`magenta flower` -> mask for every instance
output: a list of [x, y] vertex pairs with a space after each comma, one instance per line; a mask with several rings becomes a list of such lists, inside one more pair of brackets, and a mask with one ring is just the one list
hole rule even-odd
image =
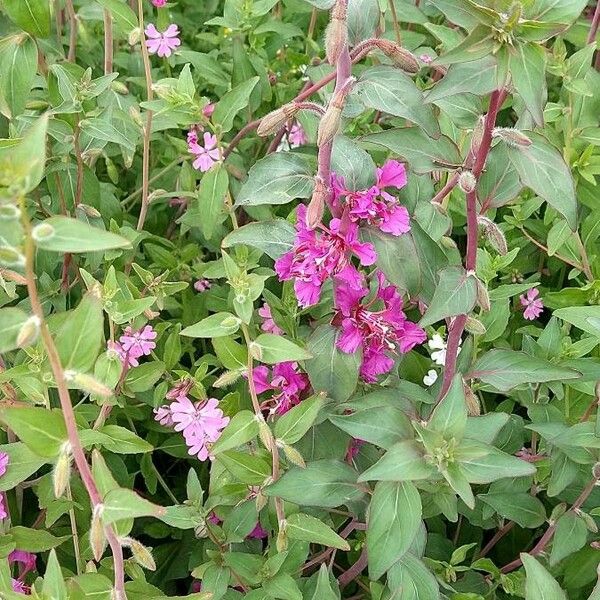
[[23, 581], [17, 579], [11, 578], [11, 582], [13, 591], [25, 595], [30, 595], [30, 587], [26, 585]]
[[181, 42], [179, 38], [179, 30], [176, 24], [172, 24], [163, 32], [159, 32], [153, 24], [149, 24], [145, 29], [145, 33], [147, 38], [146, 45], [150, 54], [156, 54], [160, 57], [170, 57], [173, 51], [180, 46]]
[[207, 279], [203, 278], [196, 281], [193, 286], [196, 291], [200, 293], [204, 292], [211, 288], [211, 282]]
[[275, 335], [280, 335], [284, 333], [283, 330], [276, 325], [273, 319], [270, 307], [267, 303], [263, 303], [262, 307], [258, 309], [259, 316], [263, 318], [263, 322], [261, 326], [262, 331], [274, 334]]
[[23, 580], [27, 574], [36, 569], [36, 555], [26, 551], [18, 550], [14, 550], [8, 555], [9, 566], [16, 563], [20, 565], [18, 579], [11, 578], [12, 587], [13, 591], [26, 595], [30, 595], [30, 587], [25, 584]]
[[205, 117], [210, 118], [212, 115], [215, 109], [216, 105], [213, 103], [209, 103], [202, 109], [202, 113]]
[[167, 0], [152, 0], [152, 4], [156, 7], [159, 8], [163, 7], [167, 4]]
[[295, 123], [290, 127], [288, 127], [288, 138], [291, 149], [297, 147], [307, 144], [308, 139], [304, 130], [299, 123]]
[[257, 523], [253, 530], [248, 534], [247, 538], [258, 539], [263, 539], [268, 537], [268, 532], [261, 526], [260, 522], [257, 522]]
[[345, 461], [350, 464], [352, 464], [354, 459], [358, 454], [362, 446], [365, 442], [363, 440], [356, 438], [351, 438], [346, 451], [345, 457]]
[[528, 320], [534, 320], [540, 316], [543, 311], [544, 307], [542, 299], [538, 298], [539, 294], [539, 290], [536, 288], [532, 288], [523, 295], [520, 295], [520, 302], [524, 310], [524, 318]]
[[201, 146], [196, 138], [196, 141], [190, 141], [190, 134], [188, 134], [188, 146], [189, 152], [195, 155], [195, 159], [193, 163], [193, 167], [203, 172], [208, 171], [220, 158], [220, 151], [217, 146], [217, 137], [207, 132], [203, 134], [204, 146]]
[[397, 199], [386, 191], [386, 187], [400, 189], [406, 185], [407, 181], [406, 170], [403, 164], [397, 161], [388, 160], [383, 167], [377, 169], [377, 183], [369, 189], [355, 192], [346, 189], [344, 179], [332, 173], [333, 203], [339, 207], [341, 198], [345, 197], [345, 203], [349, 210], [349, 218], [356, 223], [360, 221], [379, 228], [383, 232], [398, 236], [410, 231], [410, 217], [406, 208], [398, 203]]
[[348, 268], [355, 270], [351, 265], [350, 260], [352, 254], [356, 255], [363, 266], [373, 265], [377, 257], [373, 244], [360, 242], [358, 236], [358, 226], [354, 223], [345, 221], [343, 227], [340, 219], [332, 219], [329, 225], [329, 229], [321, 224], [319, 232], [306, 228], [306, 206], [300, 205], [297, 212], [296, 237], [293, 250], [285, 254], [275, 262], [275, 269], [281, 281], [294, 279], [294, 288], [299, 304], [304, 307], [316, 304], [320, 298], [322, 286], [326, 280]]
[[268, 410], [270, 414], [283, 414], [301, 402], [301, 395], [310, 385], [306, 374], [298, 372], [298, 364], [294, 362], [283, 362], [275, 365], [272, 370], [265, 366], [256, 367], [253, 371], [253, 377], [256, 393], [260, 394], [268, 390], [273, 392], [272, 396], [260, 406], [264, 410]]
[[181, 395], [170, 407], [172, 420], [176, 431], [181, 431], [188, 447], [189, 455], [195, 455], [203, 461], [210, 457], [208, 445], [216, 442], [225, 427], [229, 422], [229, 417], [225, 417], [222, 410], [218, 407], [219, 403], [217, 399], [211, 398], [204, 402], [192, 403], [190, 399]]
[[[346, 353], [353, 353], [362, 347], [362, 361], [360, 372], [364, 381], [371, 383], [375, 382], [378, 375], [389, 372], [393, 367], [394, 361], [388, 354], [392, 352], [405, 353], [426, 340], [426, 333], [417, 325], [407, 320], [402, 308], [402, 299], [393, 285], [386, 285], [382, 274], [378, 273], [379, 288], [376, 297], [365, 306], [361, 301], [370, 293], [367, 287], [353, 287], [343, 278], [338, 278], [338, 284], [335, 288], [335, 297], [339, 312], [334, 319], [334, 324], [341, 324], [342, 331], [337, 343], [338, 348]], [[383, 305], [379, 311], [370, 310], [372, 305], [377, 302]]]
[[[10, 458], [8, 454], [4, 452], [0, 452], [0, 477], [6, 473]], [[3, 493], [0, 493], [0, 520], [8, 517], [8, 513], [4, 504], [5, 500], [5, 497]]]

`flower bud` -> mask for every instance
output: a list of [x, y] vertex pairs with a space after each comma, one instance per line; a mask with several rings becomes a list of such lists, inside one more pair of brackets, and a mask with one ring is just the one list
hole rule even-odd
[[115, 92], [121, 95], [127, 95], [129, 94], [129, 90], [125, 84], [119, 81], [114, 80], [111, 84], [111, 89]]
[[348, 43], [348, 29], [346, 20], [347, 14], [346, 6], [343, 0], [338, 0], [332, 9], [330, 22], [326, 28], [325, 37], [325, 48], [327, 60], [332, 65], [336, 63], [340, 56], [343, 49]]
[[259, 491], [256, 495], [255, 500], [256, 509], [258, 513], [266, 506], [268, 499], [263, 493]]
[[507, 242], [504, 234], [497, 224], [490, 219], [479, 214], [478, 218], [478, 222], [483, 228], [484, 235], [489, 243], [500, 255], [506, 255], [508, 251]]
[[498, 127], [493, 130], [492, 137], [500, 139], [510, 146], [515, 147], [529, 147], [532, 143], [530, 138], [518, 129], [510, 128]]
[[269, 113], [262, 118], [257, 129], [257, 134], [262, 137], [264, 137], [276, 133], [280, 128], [284, 126], [286, 122], [297, 114], [299, 110], [298, 104], [291, 102]]
[[132, 46], [136, 44], [140, 41], [141, 37], [141, 31], [139, 27], [136, 27], [129, 32], [128, 37], [128, 43]]
[[144, 568], [148, 570], [155, 571], [156, 569], [156, 564], [150, 550], [140, 542], [130, 537], [125, 537], [120, 540], [122, 545], [129, 548], [135, 561]]
[[477, 302], [483, 311], [488, 312], [490, 309], [490, 301], [489, 294], [487, 288], [483, 282], [478, 278], [476, 278], [477, 286]]
[[102, 516], [103, 506], [102, 504], [98, 504], [94, 507], [90, 529], [90, 544], [94, 558], [98, 562], [100, 561], [104, 552], [106, 545], [106, 538], [101, 516]]
[[25, 347], [34, 343], [37, 339], [39, 335], [41, 322], [37, 316], [33, 315], [24, 322], [19, 331], [16, 342], [19, 347]]
[[440, 238], [440, 242], [443, 247], [450, 250], [453, 250], [457, 248], [456, 242], [451, 238], [447, 236], [443, 236]]
[[484, 335], [487, 331], [485, 325], [479, 320], [473, 317], [468, 316], [466, 321], [465, 328], [468, 332], [474, 335]]
[[324, 212], [325, 204], [329, 199], [330, 195], [330, 188], [326, 185], [321, 177], [317, 176], [315, 179], [315, 184], [314, 189], [306, 214], [306, 226], [310, 229], [314, 229], [317, 225], [321, 223]]
[[71, 451], [71, 445], [69, 442], [65, 442], [62, 447], [53, 471], [53, 485], [55, 498], [60, 498], [64, 493], [70, 481], [72, 456]]
[[289, 445], [283, 443], [283, 450], [286, 457], [290, 462], [300, 467], [305, 468], [306, 464], [302, 456], [296, 449]]
[[112, 396], [113, 392], [111, 389], [90, 375], [77, 372], [73, 370], [66, 370], [64, 373], [64, 377], [67, 382], [74, 384], [77, 388], [104, 398], [108, 398]]
[[461, 190], [465, 193], [470, 193], [474, 191], [477, 185], [477, 181], [474, 175], [471, 171], [462, 171], [459, 177], [458, 184]]
[[600, 480], [600, 462], [596, 462], [598, 463], [595, 463], [592, 469], [592, 474], [595, 479]]
[[259, 424], [259, 437], [261, 441], [267, 450], [270, 451], [272, 450], [274, 442], [273, 436], [269, 427], [262, 416], [263, 415], [257, 415], [257, 419]]
[[334, 105], [331, 102], [319, 123], [317, 135], [317, 144], [319, 148], [332, 141], [337, 134], [340, 128], [341, 122], [342, 108]]
[[4, 245], [0, 245], [0, 264], [11, 267], [12, 266], [23, 266], [25, 263], [25, 257], [18, 249], [11, 246]]
[[464, 391], [467, 410], [469, 416], [479, 416], [481, 413], [481, 408], [479, 399], [470, 387], [463, 380], [463, 387]]
[[226, 387], [234, 384], [238, 380], [241, 375], [241, 371], [226, 371], [218, 377], [218, 378], [212, 385], [217, 388], [221, 388]]
[[79, 210], [88, 217], [93, 218], [101, 218], [101, 213], [94, 207], [90, 206], [86, 204], [81, 203], [77, 206], [77, 210]]
[[42, 100], [31, 100], [26, 103], [26, 109], [30, 110], [39, 111], [44, 111], [50, 107], [49, 102]]
[[288, 544], [287, 529], [287, 522], [284, 520], [282, 520], [279, 525], [279, 531], [277, 537], [276, 543], [276, 547], [278, 552], [284, 552], [287, 548]]
[[388, 40], [377, 40], [377, 46], [393, 63], [397, 67], [409, 73], [414, 74], [420, 70], [420, 63], [416, 56], [395, 42]]
[[483, 139], [485, 128], [485, 117], [481, 115], [473, 131], [471, 142], [471, 153], [474, 157], [479, 150], [481, 144]]
[[575, 512], [584, 522], [588, 531], [594, 533], [598, 533], [598, 527], [593, 517], [580, 509], [577, 509]]

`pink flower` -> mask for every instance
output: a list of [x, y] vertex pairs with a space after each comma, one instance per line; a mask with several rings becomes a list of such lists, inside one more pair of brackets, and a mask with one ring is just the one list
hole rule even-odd
[[213, 103], [209, 103], [202, 109], [202, 113], [205, 117], [210, 118], [212, 115], [215, 109], [216, 105]]
[[198, 144], [198, 131], [196, 127], [194, 127], [189, 130], [187, 134], [187, 139], [188, 147], [189, 147], [194, 144]]
[[118, 342], [109, 341], [107, 344], [107, 348], [117, 354], [122, 364], [128, 367], [134, 367], [139, 366], [139, 362], [136, 357], [132, 356], [123, 349], [121, 344]]
[[12, 587], [13, 591], [24, 595], [30, 595], [30, 587], [28, 586], [23, 582], [19, 580], [12, 578], [11, 579]]
[[209, 280], [207, 279], [203, 278], [196, 281], [193, 286], [196, 291], [200, 293], [204, 292], [211, 288], [211, 284]]
[[340, 207], [340, 199], [345, 196], [345, 203], [349, 209], [349, 218], [355, 222], [362, 221], [370, 225], [378, 227], [383, 232], [398, 236], [410, 231], [410, 217], [406, 208], [398, 203], [397, 199], [386, 191], [385, 188], [393, 188], [400, 189], [406, 185], [407, 181], [406, 170], [403, 164], [397, 161], [388, 160], [382, 168], [377, 168], [377, 183], [369, 189], [355, 192], [346, 189], [344, 179], [332, 173], [333, 202]]
[[154, 419], [162, 425], [166, 427], [173, 427], [174, 423], [172, 417], [172, 411], [170, 405], [163, 405], [153, 409], [154, 415], [155, 413]]
[[540, 316], [543, 311], [544, 307], [542, 299], [538, 298], [539, 294], [539, 290], [536, 288], [532, 288], [523, 295], [520, 295], [520, 302], [524, 310], [524, 317], [528, 320], [534, 320]]
[[421, 54], [419, 57], [420, 60], [425, 64], [430, 64], [433, 62], [433, 58], [430, 56], [425, 54]]
[[156, 346], [154, 341], [158, 335], [153, 329], [151, 325], [146, 325], [144, 328], [135, 332], [128, 326], [119, 340], [124, 351], [132, 355], [136, 358], [146, 355], [150, 355], [152, 351]]
[[305, 205], [300, 205], [297, 212], [296, 237], [293, 250], [285, 254], [275, 262], [275, 269], [281, 281], [294, 279], [294, 288], [299, 304], [304, 307], [316, 304], [320, 298], [322, 286], [326, 280], [348, 268], [353, 269], [350, 260], [352, 254], [356, 255], [363, 266], [373, 265], [377, 257], [373, 244], [360, 242], [358, 236], [358, 226], [354, 223], [345, 221], [343, 227], [341, 219], [333, 218], [329, 225], [329, 229], [321, 224], [319, 232], [307, 228], [305, 223], [306, 209]]
[[218, 400], [211, 398], [204, 402], [192, 403], [190, 399], [181, 395], [170, 407], [172, 420], [176, 431], [181, 431], [188, 446], [189, 455], [197, 455], [199, 459], [203, 461], [210, 457], [209, 450], [207, 444], [216, 442], [225, 427], [229, 422], [229, 417], [225, 417], [222, 410], [218, 406]]
[[288, 139], [291, 147], [293, 148], [301, 146], [307, 143], [308, 139], [302, 127], [299, 123], [295, 123], [290, 127], [288, 127]]
[[270, 390], [273, 394], [270, 399], [262, 403], [261, 408], [272, 413], [283, 414], [301, 401], [301, 393], [308, 388], [309, 382], [306, 374], [298, 372], [298, 364], [294, 362], [283, 362], [275, 365], [271, 372], [267, 366], [258, 366], [253, 371], [253, 378], [257, 395]]
[[26, 595], [30, 595], [30, 587], [23, 582], [24, 577], [31, 571], [35, 570], [36, 566], [36, 555], [26, 551], [18, 550], [13, 550], [8, 557], [9, 565], [18, 563], [20, 566], [18, 579], [11, 578], [12, 587], [13, 591]]
[[[4, 452], [0, 452], [0, 477], [6, 473], [10, 458], [8, 454]], [[5, 497], [3, 493], [0, 493], [0, 520], [8, 517], [8, 513], [4, 504], [5, 500]]]
[[159, 32], [153, 24], [149, 24], [145, 29], [145, 33], [147, 38], [146, 45], [150, 54], [156, 54], [160, 57], [170, 57], [173, 51], [180, 46], [181, 42], [179, 38], [179, 30], [176, 24], [172, 24], [163, 32]]
[[355, 458], [358, 454], [362, 445], [364, 445], [365, 441], [355, 438], [351, 438], [350, 442], [349, 442], [345, 457], [345, 461], [351, 464]]
[[166, 394], [166, 399], [170, 400], [174, 400], [182, 396], [187, 396], [187, 395], [193, 386], [194, 380], [190, 377], [184, 377], [170, 390]]
[[193, 163], [194, 168], [204, 172], [210, 169], [220, 158], [220, 152], [217, 146], [217, 139], [215, 135], [205, 132], [203, 136], [204, 142], [204, 146], [199, 145], [197, 142], [189, 141], [189, 133], [188, 136], [188, 146], [189, 152], [195, 155], [195, 159]]
[[257, 522], [257, 523], [253, 530], [248, 534], [247, 538], [259, 539], [263, 539], [268, 537], [268, 532], [261, 526], [260, 522]]
[[[335, 297], [339, 312], [334, 319], [334, 324], [341, 324], [342, 331], [337, 343], [339, 349], [347, 353], [353, 353], [362, 348], [363, 353], [360, 371], [363, 380], [371, 383], [376, 381], [378, 375], [389, 372], [393, 368], [394, 360], [387, 354], [392, 353], [405, 353], [426, 340], [426, 334], [419, 326], [407, 320], [402, 309], [402, 299], [393, 285], [386, 285], [382, 274], [378, 273], [379, 288], [376, 297], [366, 305], [361, 302], [369, 293], [369, 289], [362, 286], [353, 288], [343, 277], [338, 279], [338, 283], [335, 288]], [[383, 305], [380, 310], [374, 311], [370, 309], [375, 302]]]
[[155, 7], [160, 8], [165, 6], [167, 2], [167, 0], [152, 0], [152, 3]]
[[283, 330], [276, 325], [273, 319], [270, 307], [267, 303], [263, 303], [262, 307], [258, 309], [259, 316], [263, 318], [263, 322], [261, 328], [263, 331], [277, 335], [280, 335], [284, 333]]

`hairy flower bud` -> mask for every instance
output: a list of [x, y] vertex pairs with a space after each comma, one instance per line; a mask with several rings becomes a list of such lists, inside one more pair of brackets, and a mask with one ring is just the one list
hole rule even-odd
[[343, 49], [348, 43], [347, 11], [346, 6], [343, 0], [338, 0], [331, 11], [331, 18], [325, 33], [325, 48], [327, 60], [332, 65], [336, 63], [340, 56]]
[[139, 565], [148, 570], [155, 571], [156, 569], [156, 564], [150, 550], [136, 539], [129, 537], [125, 537], [120, 540], [122, 546], [127, 547], [131, 550], [133, 558]]
[[341, 122], [342, 108], [330, 104], [320, 121], [319, 124], [317, 136], [317, 144], [319, 148], [332, 141], [337, 134], [340, 128]]
[[474, 335], [484, 335], [487, 330], [484, 324], [479, 320], [471, 316], [468, 316], [466, 321], [465, 328], [468, 332]]
[[305, 468], [306, 464], [301, 454], [293, 447], [283, 443], [283, 450], [286, 457], [290, 462], [300, 467]]
[[25, 258], [23, 254], [17, 249], [11, 246], [5, 245], [0, 245], [0, 264], [11, 267], [14, 266], [23, 266], [25, 263]]
[[70, 370], [66, 370], [64, 373], [65, 380], [70, 383], [74, 384], [77, 388], [104, 398], [112, 397], [113, 392], [111, 389], [90, 375]]
[[297, 114], [299, 110], [299, 106], [295, 103], [291, 102], [269, 113], [262, 118], [257, 130], [257, 134], [262, 137], [264, 137], [275, 133], [284, 126], [286, 122]]
[[324, 212], [325, 204], [329, 199], [331, 192], [330, 188], [325, 183], [321, 177], [317, 176], [315, 179], [315, 184], [312, 196], [306, 212], [306, 226], [310, 229], [314, 229], [317, 225], [321, 223]]
[[471, 142], [471, 153], [474, 157], [479, 150], [482, 142], [485, 129], [485, 117], [481, 115], [473, 131]]
[[466, 193], [470, 193], [474, 191], [477, 185], [477, 181], [474, 175], [471, 171], [463, 171], [459, 177], [458, 184], [461, 190]]
[[69, 442], [65, 442], [62, 447], [58, 458], [53, 470], [53, 480], [54, 494], [56, 498], [62, 497], [70, 481], [72, 456], [71, 449], [71, 445]]
[[490, 300], [488, 291], [486, 285], [478, 278], [476, 278], [477, 286], [477, 302], [483, 311], [488, 312], [490, 309]]
[[90, 535], [90, 545], [95, 559], [98, 563], [103, 555], [106, 544], [106, 538], [101, 516], [102, 518], [103, 504], [97, 504], [94, 508], [91, 523], [89, 537]]
[[508, 251], [507, 241], [504, 234], [497, 224], [490, 219], [479, 214], [478, 219], [479, 225], [483, 227], [483, 232], [487, 240], [494, 249], [501, 255], [506, 255]]
[[420, 65], [419, 61], [415, 55], [395, 42], [381, 39], [383, 40], [377, 40], [377, 46], [393, 63], [397, 67], [411, 74], [417, 73], [420, 69]]
[[287, 527], [287, 522], [283, 519], [279, 524], [279, 531], [277, 537], [276, 543], [276, 547], [278, 552], [284, 552], [287, 548], [288, 544]]
[[238, 380], [241, 375], [241, 371], [226, 371], [219, 376], [217, 380], [213, 383], [213, 387], [220, 388], [226, 387], [234, 384]]
[[470, 387], [463, 380], [463, 387], [465, 395], [465, 399], [467, 410], [469, 416], [479, 416], [481, 413], [481, 408], [479, 399]]
[[274, 443], [274, 439], [271, 431], [268, 424], [265, 421], [262, 415], [257, 415], [256, 419], [258, 420], [259, 426], [259, 437], [261, 441], [267, 450], [271, 451]]
[[530, 138], [518, 129], [501, 127], [497, 127], [492, 131], [492, 136], [501, 140], [513, 147], [529, 147], [532, 143]]
[[22, 347], [28, 346], [34, 343], [37, 339], [39, 335], [41, 322], [37, 316], [33, 315], [24, 322], [19, 331], [16, 340], [17, 346]]

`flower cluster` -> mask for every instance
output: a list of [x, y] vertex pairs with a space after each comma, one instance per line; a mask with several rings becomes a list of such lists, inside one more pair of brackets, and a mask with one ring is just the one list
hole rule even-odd
[[357, 223], [335, 218], [331, 220], [328, 228], [321, 225], [319, 231], [310, 229], [306, 225], [306, 206], [300, 205], [297, 212], [297, 233], [293, 250], [285, 254], [275, 262], [275, 268], [280, 280], [294, 280], [294, 288], [299, 304], [304, 307], [314, 305], [319, 301], [323, 284], [333, 276], [341, 273], [354, 271], [358, 277], [356, 270], [351, 265], [350, 258], [353, 253], [363, 266], [373, 265], [376, 259], [376, 253], [372, 244], [359, 242]]
[[161, 425], [172, 428], [176, 431], [181, 432], [188, 447], [188, 454], [197, 456], [199, 460], [204, 461], [210, 458], [210, 445], [218, 440], [223, 430], [230, 420], [219, 407], [219, 401], [213, 398], [197, 402], [192, 402], [187, 395], [191, 387], [191, 381], [185, 381], [167, 394], [167, 399], [174, 400], [170, 403], [154, 409], [155, 418]]
[[393, 188], [398, 190], [405, 186], [407, 182], [406, 170], [403, 164], [394, 160], [388, 160], [382, 167], [377, 169], [377, 183], [367, 190], [357, 191], [350, 191], [346, 189], [344, 179], [336, 174], [332, 174], [333, 201], [335, 207], [342, 208], [341, 198], [344, 198], [349, 218], [354, 222], [360, 222], [377, 227], [383, 232], [398, 236], [410, 231], [410, 218], [407, 209], [398, 203], [397, 199], [385, 189]]
[[[377, 376], [388, 372], [393, 368], [394, 362], [389, 353], [405, 353], [426, 340], [426, 334], [422, 328], [407, 319], [402, 309], [402, 299], [393, 285], [386, 285], [383, 274], [377, 271], [378, 289], [374, 298], [368, 302], [363, 302], [369, 294], [369, 290], [361, 279], [355, 282], [349, 282], [348, 277], [336, 279], [335, 300], [339, 311], [333, 322], [340, 325], [342, 330], [337, 343], [339, 349], [347, 353], [353, 353], [362, 348], [362, 362], [359, 373], [365, 382], [376, 382]], [[379, 310], [372, 310], [376, 303], [382, 305]]]
[[128, 367], [134, 367], [139, 365], [138, 358], [149, 355], [156, 346], [154, 341], [157, 336], [151, 325], [147, 325], [138, 331], [133, 331], [131, 327], [126, 327], [124, 334], [120, 337], [118, 342], [108, 342], [108, 348], [116, 352], [123, 364]]
[[298, 365], [294, 362], [282, 362], [273, 366], [272, 370], [264, 366], [259, 366], [253, 369], [253, 377], [256, 393], [260, 394], [269, 390], [273, 392], [272, 396], [260, 406], [271, 414], [283, 414], [301, 401], [301, 395], [309, 386], [308, 377], [303, 373], [298, 372]]
[[145, 29], [146, 39], [146, 46], [150, 54], [156, 54], [160, 57], [168, 58], [176, 48], [180, 46], [181, 42], [179, 38], [180, 32], [176, 24], [172, 24], [163, 32], [159, 32], [154, 24], [150, 24]]

